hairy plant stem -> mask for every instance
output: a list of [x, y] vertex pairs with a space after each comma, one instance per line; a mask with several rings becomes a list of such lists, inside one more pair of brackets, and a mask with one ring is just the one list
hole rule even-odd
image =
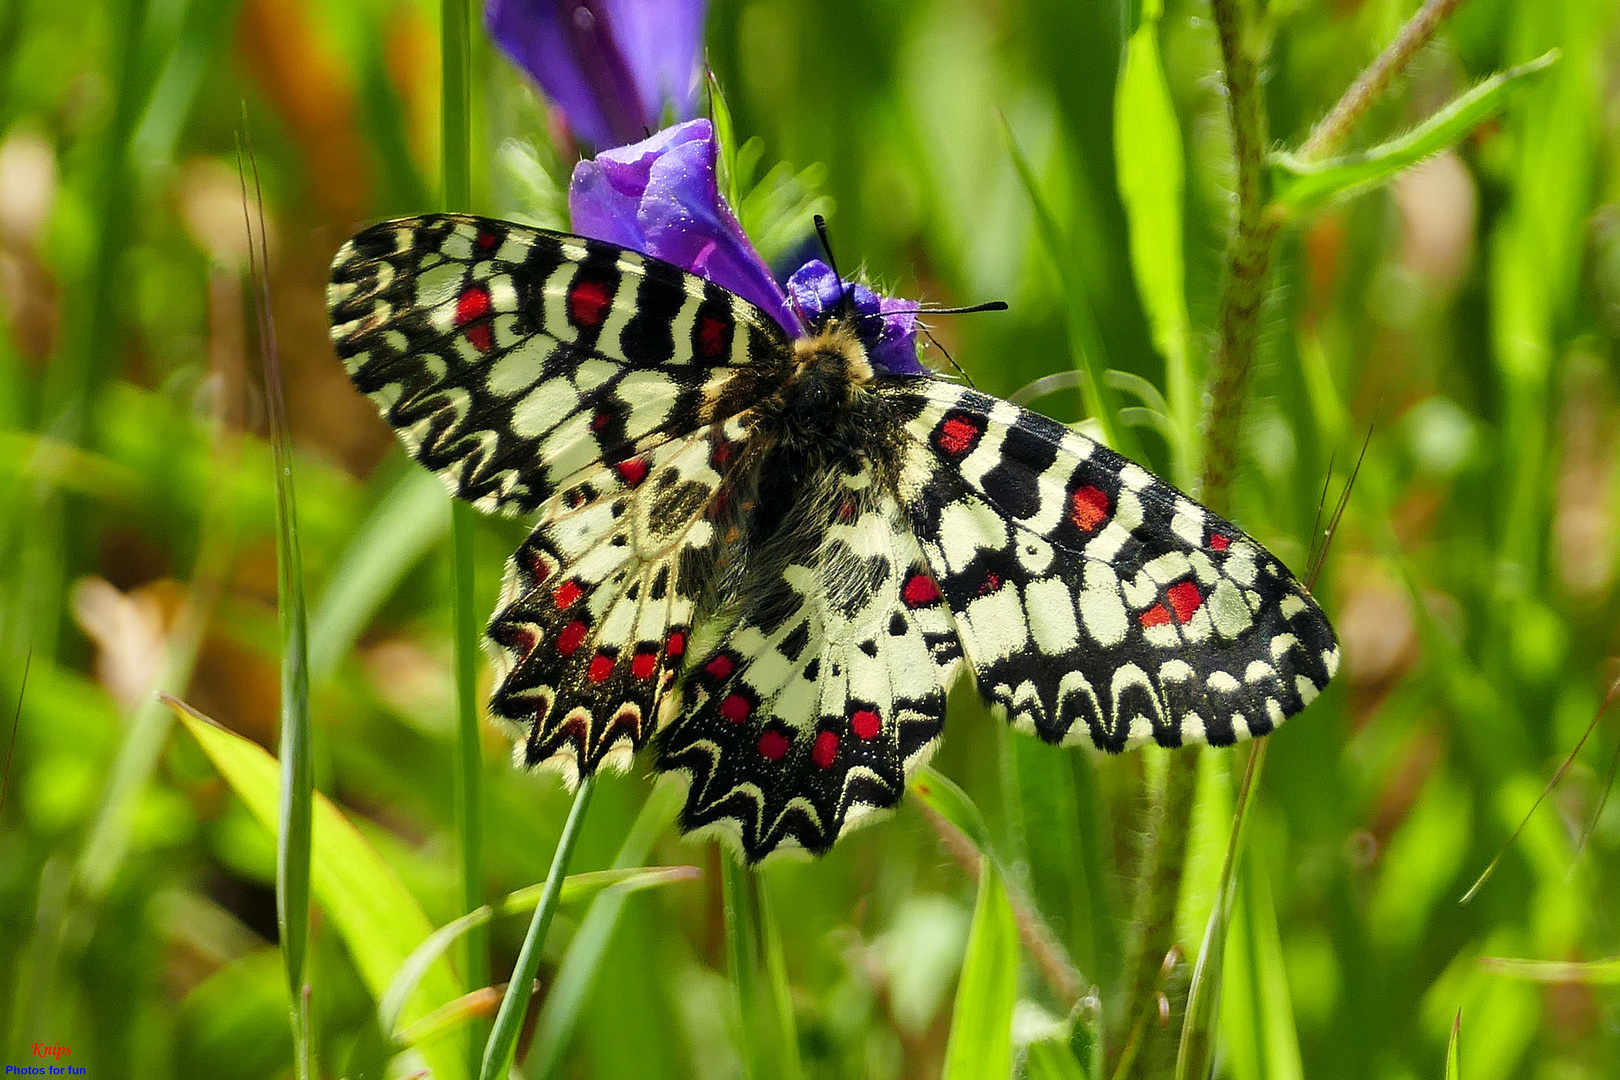
[[1432, 39], [1446, 18], [1462, 4], [1463, 0], [1428, 0], [1402, 28], [1395, 38], [1361, 74], [1330, 111], [1314, 128], [1296, 156], [1303, 160], [1321, 159], [1336, 150], [1370, 106], [1379, 98], [1414, 55]]
[[[1003, 875], [1009, 903], [1012, 909], [1020, 940], [1055, 999], [1066, 1009], [1079, 1004], [1091, 985], [1080, 972], [1057, 936], [1034, 907], [1009, 878]], [[924, 816], [939, 834], [946, 849], [957, 861], [971, 879], [977, 882], [982, 870], [984, 855], [970, 838], [942, 815], [927, 806], [922, 806]]]
[[[1234, 471], [1241, 415], [1258, 342], [1272, 247], [1281, 220], [1265, 207], [1266, 124], [1255, 33], [1242, 0], [1210, 0], [1222, 54], [1237, 171], [1237, 215], [1227, 254], [1227, 273], [1217, 315], [1218, 347], [1210, 375], [1208, 416], [1203, 440], [1206, 453], [1201, 498], [1217, 512], [1226, 511]], [[1186, 751], [1173, 755], [1148, 820], [1138, 871], [1134, 934], [1127, 955], [1124, 1008], [1113, 1015], [1108, 1052], [1118, 1063], [1116, 1078], [1130, 1076], [1133, 1064], [1157, 1056], [1138, 1053], [1119, 1059], [1133, 1031], [1142, 1030], [1151, 1038], [1158, 1033], [1156, 1024], [1138, 1025], [1150, 1013], [1156, 1013], [1165, 962], [1174, 944], [1174, 926], [1201, 753]], [[1180, 1016], [1182, 1003], [1172, 1002], [1172, 1013]]]

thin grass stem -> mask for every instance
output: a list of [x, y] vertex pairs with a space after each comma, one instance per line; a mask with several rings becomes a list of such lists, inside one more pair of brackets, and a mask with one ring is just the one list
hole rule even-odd
[[[463, 910], [472, 911], [484, 904], [482, 763], [480, 719], [476, 681], [478, 644], [474, 563], [474, 520], [471, 506], [452, 500], [453, 625], [457, 718], [452, 767], [455, 829]], [[469, 0], [441, 0], [442, 85], [442, 202], [445, 210], [465, 212], [471, 209], [471, 100]], [[463, 970], [469, 986], [483, 986], [489, 981], [489, 938], [487, 928], [479, 926], [468, 933], [463, 944]], [[469, 1069], [476, 1072], [480, 1062], [481, 1022], [474, 1022], [469, 1047]]]
[[491, 1031], [478, 1072], [479, 1080], [505, 1080], [511, 1067], [519, 1035], [532, 993], [532, 985], [538, 969], [545, 937], [556, 908], [558, 898], [594, 785], [594, 777], [588, 776], [580, 781], [571, 810], [558, 843], [544, 887]]
[[252, 201], [259, 214], [256, 224], [250, 211], [248, 181], [239, 152], [244, 220], [249, 240], [249, 272], [258, 322], [260, 356], [275, 473], [278, 618], [281, 639], [280, 796], [277, 854], [277, 906], [280, 943], [289, 987], [295, 1077], [306, 1080], [316, 1076], [309, 987], [306, 983], [314, 801], [313, 746], [309, 706], [308, 627], [292, 465], [292, 450], [271, 303], [262, 191], [250, 140], [246, 150], [253, 177]]

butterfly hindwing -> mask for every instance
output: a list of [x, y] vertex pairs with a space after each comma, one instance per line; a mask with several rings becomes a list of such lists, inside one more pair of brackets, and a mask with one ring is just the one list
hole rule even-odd
[[615, 464], [588, 470], [543, 506], [539, 522], [509, 562], [501, 600], [487, 630], [498, 680], [490, 705], [494, 715], [519, 727], [518, 759], [527, 766], [555, 768], [574, 779], [605, 764], [622, 769], [657, 726], [689, 644], [699, 605], [721, 560], [734, 481], [747, 473], [745, 452], [751, 418], [746, 412], [693, 435], [656, 444]]
[[1135, 464], [1059, 424], [1004, 401], [942, 381], [919, 380], [890, 391], [911, 413], [905, 487], [911, 526], [944, 595], [982, 695], [1019, 727], [1054, 743], [1086, 740], [1110, 752], [1150, 740], [1169, 747], [1195, 741], [1223, 745], [1266, 732], [1304, 707], [1331, 678], [1340, 655], [1331, 628], [1307, 591], [1258, 543]]
[[611, 245], [484, 218], [442, 214], [384, 222], [353, 237], [335, 257], [327, 297], [334, 345], [356, 385], [372, 398], [415, 458], [441, 475], [453, 493], [484, 510], [529, 515], [591, 465], [620, 461], [647, 438], [683, 436], [747, 407], [761, 378], [778, 378], [789, 347], [781, 330], [752, 304], [673, 265]]
[[830, 483], [828, 497], [806, 497], [781, 534], [809, 538], [774, 557], [767, 550], [743, 581], [741, 618], [718, 646], [696, 661], [685, 685], [686, 701], [681, 714], [659, 738], [659, 769], [681, 775], [688, 782], [683, 828], [719, 834], [736, 843], [751, 862], [782, 848], [801, 848], [818, 854], [827, 850], [847, 826], [899, 802], [908, 776], [929, 756], [942, 726], [947, 688], [961, 659], [954, 630], [893, 491], [875, 483], [869, 466]]

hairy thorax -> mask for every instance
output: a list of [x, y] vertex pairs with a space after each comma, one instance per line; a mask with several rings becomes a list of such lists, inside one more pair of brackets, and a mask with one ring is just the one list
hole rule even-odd
[[874, 375], [873, 368], [860, 341], [844, 321], [834, 320], [815, 336], [801, 338], [793, 344], [793, 368], [777, 395], [778, 417], [784, 440], [829, 438], [858, 419], [858, 405]]

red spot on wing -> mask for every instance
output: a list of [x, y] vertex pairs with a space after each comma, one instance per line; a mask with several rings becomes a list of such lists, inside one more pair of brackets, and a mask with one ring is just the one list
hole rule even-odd
[[999, 575], [993, 572], [987, 572], [982, 583], [976, 591], [977, 595], [982, 596], [989, 595], [1000, 589], [1004, 581]]
[[982, 435], [984, 430], [982, 423], [962, 417], [949, 417], [942, 423], [935, 436], [936, 445], [947, 454], [953, 457], [963, 457], [974, 449]]
[[481, 231], [478, 236], [476, 242], [479, 247], [487, 251], [493, 249], [497, 243], [497, 237], [492, 233], [485, 231]]
[[488, 288], [482, 285], [472, 285], [465, 288], [458, 298], [454, 324], [461, 326], [475, 319], [488, 314], [491, 309], [491, 297]]
[[584, 592], [576, 580], [570, 579], [556, 589], [553, 597], [555, 606], [559, 609], [566, 609], [578, 600]]
[[1213, 534], [1210, 539], [1209, 543], [1209, 547], [1216, 551], [1225, 551], [1231, 546], [1231, 538], [1221, 534]]
[[732, 723], [741, 723], [746, 720], [752, 709], [750, 702], [742, 694], [732, 693], [721, 702], [718, 711], [721, 717]]
[[587, 627], [584, 622], [576, 620], [567, 624], [559, 634], [557, 641], [558, 652], [565, 656], [572, 655], [582, 644], [587, 634]]
[[[459, 327], [488, 315], [493, 307], [488, 287], [481, 285], [473, 285], [466, 288], [458, 297], [454, 324]], [[493, 346], [492, 331], [488, 322], [480, 322], [467, 328], [466, 337], [480, 352], [488, 352]]]
[[712, 462], [718, 466], [723, 466], [730, 460], [734, 452], [733, 445], [727, 440], [720, 438], [715, 441], [711, 457]]
[[1191, 581], [1184, 581], [1169, 588], [1166, 594], [1179, 622], [1186, 623], [1203, 603], [1204, 598], [1196, 584]]
[[759, 741], [758, 748], [761, 755], [771, 761], [777, 761], [787, 754], [791, 744], [788, 738], [780, 732], [773, 730], [768, 730], [762, 734]]
[[645, 461], [638, 458], [632, 458], [622, 462], [615, 466], [615, 470], [626, 485], [631, 488], [637, 487], [645, 478], [648, 472], [648, 467]]
[[587, 670], [587, 679], [593, 683], [599, 683], [604, 681], [611, 675], [614, 664], [612, 657], [599, 652], [592, 660]]
[[567, 300], [570, 320], [576, 325], [585, 328], [596, 328], [602, 323], [610, 304], [610, 297], [607, 285], [599, 281], [584, 279], [575, 282], [568, 291]]
[[851, 720], [851, 729], [856, 736], [864, 741], [873, 739], [880, 733], [881, 723], [878, 713], [869, 709], [860, 709], [853, 713]]
[[725, 350], [727, 332], [730, 328], [729, 323], [713, 315], [705, 314], [699, 318], [696, 329], [699, 355], [707, 359], [718, 359]]
[[818, 735], [813, 746], [811, 754], [812, 761], [817, 767], [825, 769], [831, 766], [835, 762], [840, 739], [837, 734], [831, 731], [822, 731]]
[[686, 639], [684, 632], [676, 629], [668, 635], [665, 646], [665, 651], [670, 658], [677, 658], [684, 654]]
[[603, 412], [598, 412], [593, 415], [589, 425], [592, 431], [601, 431], [608, 425], [610, 418], [608, 414]]
[[655, 652], [643, 650], [637, 652], [632, 659], [631, 672], [635, 679], [644, 680], [651, 678], [657, 668], [657, 656]]
[[1085, 486], [1076, 490], [1071, 497], [1070, 518], [1081, 529], [1088, 532], [1094, 531], [1111, 514], [1111, 506], [1107, 495], [1095, 486]]
[[734, 662], [728, 657], [722, 654], [716, 656], [707, 663], [704, 670], [713, 678], [717, 680], [723, 680], [731, 673], [735, 666]]
[[927, 574], [917, 573], [910, 577], [902, 586], [902, 599], [909, 608], [918, 608], [935, 603], [940, 599], [940, 592], [935, 582]]
[[1155, 604], [1153, 607], [1142, 613], [1139, 617], [1140, 624], [1144, 627], [1154, 627], [1170, 623], [1170, 615], [1167, 609], [1161, 604]]

